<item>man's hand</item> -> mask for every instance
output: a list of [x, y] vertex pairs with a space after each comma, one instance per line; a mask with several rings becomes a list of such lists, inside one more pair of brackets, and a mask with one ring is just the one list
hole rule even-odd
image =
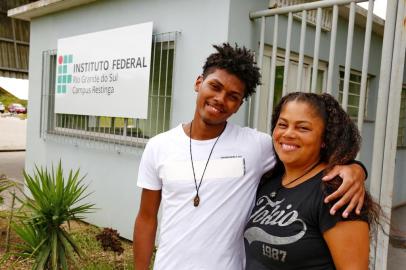
[[327, 203], [334, 200], [339, 199], [333, 206], [330, 211], [330, 214], [334, 215], [338, 209], [348, 204], [342, 215], [345, 218], [347, 218], [350, 212], [356, 207], [356, 214], [360, 214], [364, 201], [365, 192], [365, 188], [364, 183], [366, 175], [364, 169], [360, 165], [356, 164], [344, 165], [338, 165], [333, 168], [323, 179], [324, 181], [328, 181], [332, 179], [336, 176], [340, 176], [343, 180], [342, 184], [336, 191], [325, 198], [324, 202]]

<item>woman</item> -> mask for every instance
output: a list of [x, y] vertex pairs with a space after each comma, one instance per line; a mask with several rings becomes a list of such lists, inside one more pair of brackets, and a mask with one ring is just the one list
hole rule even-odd
[[369, 226], [376, 216], [375, 206], [367, 193], [366, 203], [360, 216], [352, 216], [344, 220], [339, 213], [334, 216], [329, 214], [329, 206], [322, 202], [325, 196], [333, 192], [340, 182], [339, 178], [333, 180], [331, 184], [322, 182], [321, 178], [335, 165], [348, 163], [355, 158], [360, 146], [361, 139], [356, 126], [334, 98], [327, 94], [296, 93], [289, 94], [281, 99], [275, 110], [272, 121], [273, 142], [278, 161], [276, 167], [264, 177], [258, 191], [255, 205], [244, 233], [247, 260], [246, 270], [282, 269], [368, 269], [369, 243]]

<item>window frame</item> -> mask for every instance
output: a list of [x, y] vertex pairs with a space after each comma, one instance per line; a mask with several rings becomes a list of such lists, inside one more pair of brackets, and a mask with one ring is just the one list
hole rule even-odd
[[[262, 78], [262, 82], [260, 94], [259, 123], [260, 123], [258, 129], [267, 133], [267, 128], [271, 119], [268, 119], [269, 110], [273, 110], [273, 108], [269, 108], [268, 104], [270, 81], [270, 73], [272, 57], [272, 53], [273, 45], [265, 44], [264, 48]], [[297, 73], [297, 69], [293, 74], [291, 66], [295, 65], [298, 66], [299, 60], [299, 54], [292, 51], [290, 53], [288, 77], [293, 76], [293, 78], [288, 79], [288, 92], [293, 91], [310, 91], [311, 85], [311, 80], [313, 65], [313, 58], [308, 56], [304, 55], [303, 60], [302, 89], [290, 88], [289, 82], [292, 82], [296, 88]], [[321, 91], [326, 90], [328, 63], [322, 60], [319, 60], [318, 65], [318, 70], [322, 72], [322, 80]], [[284, 65], [285, 61], [285, 50], [281, 48], [277, 48], [275, 69]], [[278, 101], [275, 89], [274, 90], [274, 98], [273, 106], [274, 108]], [[275, 85], [277, 80], [276, 70], [275, 70]], [[252, 105], [250, 111], [253, 107]]]
[[[352, 69], [350, 71], [350, 78], [351, 76], [352, 75], [359, 76], [360, 80], [360, 82], [349, 80], [350, 85], [351, 83], [359, 85], [359, 94], [356, 95], [351, 93], [349, 87], [349, 91], [348, 95], [357, 96], [359, 101], [357, 106], [355, 107], [352, 104], [351, 108], [356, 108], [359, 113], [359, 106], [361, 90], [361, 79], [362, 73], [359, 71]], [[342, 82], [344, 86], [345, 67], [340, 66], [338, 73], [338, 84], [339, 82], [338, 88], [337, 99], [341, 106], [342, 104], [342, 96], [340, 100], [340, 95], [343, 95], [343, 89], [340, 88], [341, 82]], [[365, 101], [364, 112], [363, 121], [367, 121], [368, 119], [368, 106], [370, 87], [370, 81], [372, 77], [368, 73], [367, 78], [367, 82], [365, 96]], [[349, 114], [351, 118], [356, 120], [358, 118], [358, 112], [357, 115], [353, 116]], [[348, 114], [348, 109], [351, 106], [347, 104], [347, 112]], [[340, 76], [341, 72], [343, 72], [343, 77]]]
[[[42, 84], [41, 88], [42, 96], [41, 102], [40, 135], [44, 140], [50, 136], [55, 136], [66, 139], [68, 141], [79, 139], [89, 142], [106, 143], [115, 145], [138, 146], [143, 147], [151, 137], [170, 129], [171, 116], [173, 97], [173, 87], [175, 74], [176, 48], [176, 41], [178, 32], [169, 32], [160, 34], [153, 34], [153, 39], [151, 51], [151, 64], [150, 81], [148, 97], [148, 119], [143, 119], [82, 115], [58, 114], [54, 111], [56, 69], [56, 50], [43, 51], [42, 79]], [[100, 122], [102, 118], [111, 121], [109, 125], [101, 127]], [[142, 127], [138, 125], [142, 120], [144, 124], [142, 136], [139, 133]], [[163, 111], [158, 109], [161, 104], [164, 108]], [[152, 123], [156, 125], [156, 129], [152, 129]], [[118, 120], [120, 122], [119, 126], [115, 126]], [[90, 121], [96, 125], [90, 126]], [[158, 78], [153, 77], [158, 74]]]

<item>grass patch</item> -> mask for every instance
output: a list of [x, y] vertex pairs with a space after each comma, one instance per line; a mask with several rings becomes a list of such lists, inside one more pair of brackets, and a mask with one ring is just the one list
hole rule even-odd
[[23, 100], [16, 97], [8, 92], [2, 88], [0, 86], [0, 100], [4, 105], [7, 108], [8, 105], [12, 103], [19, 103], [23, 105], [23, 106], [27, 108], [27, 100]]
[[27, 118], [27, 114], [17, 114], [17, 117], [21, 120], [26, 120]]
[[84, 254], [83, 260], [78, 260], [79, 269], [85, 269], [90, 270], [92, 269], [109, 270], [113, 269], [134, 270], [133, 264], [132, 243], [126, 239], [121, 239], [121, 243], [124, 251], [120, 256], [111, 251], [104, 251], [99, 241], [96, 240], [96, 235], [103, 231], [99, 228], [82, 222], [76, 222], [71, 228], [72, 236], [82, 250]]
[[[133, 263], [132, 246], [131, 242], [125, 239], [121, 239], [122, 245], [124, 252], [119, 257], [110, 251], [104, 251], [100, 244], [96, 239], [96, 235], [102, 231], [100, 228], [83, 222], [71, 222], [70, 226], [67, 224], [64, 225], [82, 250], [84, 255], [83, 258], [78, 258], [75, 254], [76, 267], [70, 266], [70, 269], [91, 270], [134, 270]], [[34, 261], [29, 259], [22, 259], [12, 255], [17, 249], [16, 245], [22, 241], [11, 231], [11, 244], [9, 253], [5, 253], [5, 233], [7, 229], [7, 219], [1, 217], [7, 216], [4, 211], [0, 216], [0, 269], [26, 270], [31, 268]]]

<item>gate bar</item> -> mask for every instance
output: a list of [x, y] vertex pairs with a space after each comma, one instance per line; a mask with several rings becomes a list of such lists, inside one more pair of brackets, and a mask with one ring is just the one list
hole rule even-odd
[[316, 92], [317, 78], [318, 72], [319, 52], [320, 42], [321, 28], [322, 10], [323, 9], [319, 8], [317, 9], [316, 26], [315, 45], [314, 49], [313, 60], [313, 68], [312, 77], [311, 88], [311, 92], [314, 93]]
[[[405, 0], [399, 0], [397, 8], [396, 24], [392, 59], [391, 64], [389, 98], [387, 106], [388, 110], [386, 125], [385, 147], [384, 150], [382, 176], [386, 178], [386, 182], [381, 184], [380, 204], [386, 217], [390, 220], [392, 207], [392, 200], [394, 181], [395, 163], [399, 118], [402, 86], [404, 65], [406, 44], [406, 28], [404, 21], [406, 15]], [[379, 227], [377, 238], [377, 246], [376, 253], [381, 256], [375, 256], [375, 269], [386, 269], [387, 265], [387, 259], [389, 236]], [[383, 229], [388, 233], [390, 229], [389, 223], [383, 223]]]
[[307, 11], [303, 9], [302, 13], [301, 17], [302, 17], [301, 27], [300, 46], [299, 53], [298, 72], [297, 71], [296, 91], [302, 91], [302, 76], [303, 70], [304, 52], [306, 31], [307, 21]]
[[283, 85], [282, 94], [283, 96], [287, 94], [288, 93], [287, 89], [288, 79], [289, 70], [290, 54], [290, 49], [292, 26], [293, 18], [293, 14], [290, 12], [288, 16], [288, 22], [287, 31], [286, 44], [285, 57], [284, 66]]
[[[395, 18], [397, 7], [397, 3], [394, 5], [387, 5], [385, 28], [383, 39], [379, 83], [377, 102], [377, 107], [374, 134], [373, 151], [371, 169], [370, 185], [369, 189], [372, 196], [376, 201], [379, 201], [381, 190], [384, 152], [385, 134], [388, 98], [388, 90], [390, 86], [390, 79], [391, 65], [393, 50], [394, 37], [396, 18]], [[376, 240], [371, 243], [371, 255], [370, 253], [371, 262], [374, 266], [376, 263]]]
[[346, 53], [344, 82], [343, 89], [342, 106], [345, 111], [347, 111], [348, 100], [349, 90], [349, 85], [351, 66], [352, 49], [353, 45], [354, 21], [355, 23], [355, 4], [353, 1], [350, 5], [350, 12], [348, 25], [347, 42]]
[[278, 25], [279, 15], [275, 15], [274, 18], [274, 25], [273, 42], [272, 51], [271, 62], [270, 83], [269, 93], [268, 100], [268, 117], [266, 122], [267, 126], [267, 130], [270, 135], [271, 132], [271, 123], [270, 119], [272, 118], [273, 109], [274, 89], [275, 84], [276, 64], [277, 53], [278, 35]]
[[370, 44], [372, 28], [374, 2], [375, 0], [369, 0], [368, 10], [367, 21], [365, 32], [365, 36], [363, 56], [363, 61], [361, 79], [360, 93], [360, 97], [358, 115], [357, 123], [360, 134], [362, 134], [362, 130], [364, 117], [365, 107], [365, 101], [367, 84], [368, 72], [369, 60]]
[[332, 88], [333, 90], [332, 84], [334, 72], [335, 51], [336, 39], [337, 34], [338, 14], [338, 6], [334, 5], [333, 9], [332, 26], [331, 33], [330, 46], [329, 59], [328, 72], [327, 89], [327, 93], [332, 94]]
[[[264, 51], [265, 28], [265, 24], [266, 18], [264, 15], [261, 19], [261, 26], [260, 39], [259, 54], [257, 58], [258, 67], [260, 68], [260, 74], [262, 75], [263, 68], [262, 66]], [[259, 120], [260, 90], [260, 85], [258, 85], [256, 89], [255, 97], [254, 118], [254, 128], [258, 128], [259, 126]]]
[[374, 134], [373, 155], [371, 170], [371, 179], [370, 190], [371, 194], [375, 199], [379, 199], [381, 190], [381, 186], [382, 166], [384, 146], [385, 134], [388, 98], [388, 90], [390, 86], [390, 77], [391, 65], [393, 50], [394, 36], [396, 19], [397, 1], [389, 1], [391, 2], [395, 2], [395, 5], [387, 5], [385, 28], [383, 40], [381, 62], [377, 103], [377, 108], [375, 126]]

